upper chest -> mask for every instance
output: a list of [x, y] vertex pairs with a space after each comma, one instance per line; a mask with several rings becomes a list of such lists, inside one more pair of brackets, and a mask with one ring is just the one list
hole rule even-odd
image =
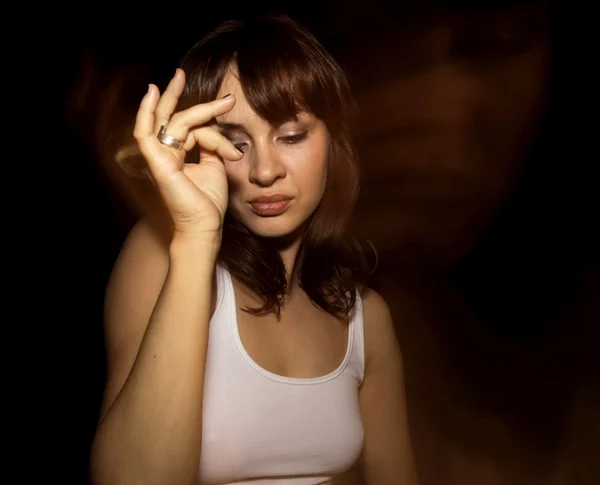
[[249, 307], [256, 307], [258, 302], [250, 297], [239, 287], [235, 289], [235, 301], [237, 328], [242, 345], [253, 361], [261, 367], [272, 373], [288, 377], [311, 378], [323, 376], [336, 370], [344, 359], [348, 349], [349, 325], [347, 320], [340, 320], [314, 305], [306, 294], [299, 289], [282, 307], [280, 318], [273, 314], [260, 316], [252, 314], [245, 310]]

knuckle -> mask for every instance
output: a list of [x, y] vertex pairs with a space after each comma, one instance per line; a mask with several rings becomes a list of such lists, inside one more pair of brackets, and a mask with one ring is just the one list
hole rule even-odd
[[184, 124], [183, 121], [184, 120], [182, 112], [177, 112], [170, 116], [169, 121], [172, 124], [182, 125]]
[[172, 118], [169, 114], [158, 110], [155, 113], [155, 119], [163, 125], [168, 123]]

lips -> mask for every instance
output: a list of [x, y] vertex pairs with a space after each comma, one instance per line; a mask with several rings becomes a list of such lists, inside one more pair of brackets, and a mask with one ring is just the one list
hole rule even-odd
[[274, 217], [279, 215], [286, 211], [292, 198], [292, 197], [282, 194], [272, 194], [270, 195], [263, 195], [255, 198], [250, 201], [251, 208], [256, 214], [262, 217]]

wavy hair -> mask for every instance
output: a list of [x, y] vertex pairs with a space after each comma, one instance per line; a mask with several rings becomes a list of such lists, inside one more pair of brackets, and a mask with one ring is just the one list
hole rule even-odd
[[[263, 15], [246, 21], [234, 20], [223, 23], [197, 43], [185, 56], [180, 66], [186, 73], [186, 87], [178, 105], [178, 110], [215, 99], [228, 70], [235, 65], [244, 94], [252, 109], [261, 117], [274, 125], [287, 121], [302, 111], [311, 113], [324, 122], [330, 134], [327, 182], [323, 197], [308, 226], [298, 257], [298, 276], [302, 287], [314, 303], [333, 316], [345, 317], [354, 305], [357, 290], [365, 284], [374, 266], [374, 253], [369, 246], [348, 235], [347, 230], [350, 217], [359, 192], [360, 178], [356, 151], [352, 141], [355, 126], [356, 110], [349, 83], [342, 68], [310, 32], [288, 17], [279, 15]], [[284, 265], [272, 241], [253, 234], [228, 211], [225, 218], [219, 261], [227, 267], [231, 274], [257, 294], [263, 301], [262, 307], [245, 309], [256, 314], [279, 313], [287, 282]]]

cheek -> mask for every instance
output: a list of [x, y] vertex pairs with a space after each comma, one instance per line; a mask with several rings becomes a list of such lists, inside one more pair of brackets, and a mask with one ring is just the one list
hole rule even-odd
[[305, 164], [303, 168], [295, 171], [293, 178], [296, 189], [301, 197], [308, 203], [312, 204], [321, 199], [325, 191], [327, 179], [327, 165], [326, 161], [316, 161], [314, 160], [309, 163]]
[[298, 188], [306, 191], [308, 190], [318, 192], [323, 192], [327, 178], [329, 152], [328, 143], [321, 141], [307, 146], [290, 158], [289, 165], [293, 172], [294, 181]]
[[303, 184], [317, 188], [325, 185], [327, 178], [327, 158], [321, 155], [313, 159], [305, 165], [303, 170], [300, 170], [300, 177], [302, 177]]

